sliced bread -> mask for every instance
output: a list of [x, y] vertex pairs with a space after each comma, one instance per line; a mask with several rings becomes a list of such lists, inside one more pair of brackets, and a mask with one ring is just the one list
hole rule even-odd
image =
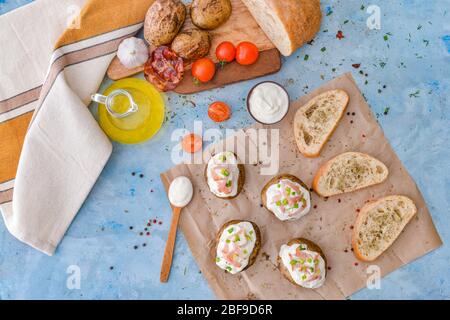
[[332, 90], [321, 94], [308, 102], [305, 106], [301, 107], [297, 112], [294, 119], [294, 133], [296, 142], [301, 153], [307, 157], [318, 157], [323, 147], [330, 137], [340, 121], [349, 102], [349, 96], [344, 90]]
[[312, 40], [320, 29], [322, 17], [320, 5], [320, 0], [242, 0], [252, 15], [268, 37], [284, 56], [289, 56], [304, 44]]
[[328, 197], [357, 190], [381, 183], [386, 180], [389, 173], [388, 168], [380, 161], [366, 154], [355, 152], [347, 152], [339, 155], [330, 160], [319, 169], [313, 181], [313, 188], [316, 193], [324, 197]]
[[362, 261], [373, 261], [391, 246], [411, 219], [417, 213], [417, 209], [412, 200], [405, 196], [393, 195], [366, 204], [361, 210], [358, 216], [353, 230], [352, 241], [352, 245], [355, 256]]

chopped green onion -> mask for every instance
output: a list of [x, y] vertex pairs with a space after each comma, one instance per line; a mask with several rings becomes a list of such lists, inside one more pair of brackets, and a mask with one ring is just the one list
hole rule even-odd
[[229, 230], [228, 228], [228, 233], [231, 234], [234, 230], [234, 228], [230, 228]]
[[298, 209], [299, 208], [299, 204], [297, 203], [295, 203], [294, 206], [295, 209]]
[[230, 243], [231, 242], [228, 238], [226, 241], [226, 243]]
[[226, 177], [227, 177], [231, 174], [230, 173], [227, 169], [223, 169], [221, 172], [223, 176], [224, 175]]
[[220, 258], [218, 257], [216, 257], [216, 262], [220, 262]]
[[281, 201], [277, 201], [276, 204], [277, 206], [281, 206]]
[[297, 264], [299, 262], [296, 260], [291, 260], [290, 262], [290, 266], [291, 264], [292, 266]]
[[231, 179], [230, 182], [229, 180], [226, 184], [226, 187], [229, 187], [227, 188], [231, 187], [232, 183]]
[[287, 205], [288, 204], [288, 200], [287, 199], [283, 199], [282, 203], [283, 205]]

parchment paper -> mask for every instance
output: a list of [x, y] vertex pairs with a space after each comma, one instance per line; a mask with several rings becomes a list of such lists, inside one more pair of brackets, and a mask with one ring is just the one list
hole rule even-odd
[[[441, 246], [442, 242], [435, 228], [423, 198], [415, 183], [392, 149], [350, 74], [345, 74], [291, 104], [289, 115], [279, 124], [269, 128], [280, 128], [280, 173], [289, 173], [297, 176], [310, 186], [317, 170], [325, 161], [343, 152], [356, 151], [367, 153], [383, 161], [391, 171], [387, 180], [379, 185], [348, 194], [322, 199], [313, 192], [311, 201], [314, 207], [308, 215], [295, 222], [281, 222], [261, 206], [260, 192], [271, 176], [260, 175], [260, 165], [246, 164], [246, 181], [243, 192], [232, 201], [218, 199], [211, 194], [204, 179], [205, 165], [180, 165], [160, 175], [166, 188], [175, 177], [184, 175], [192, 179], [195, 187], [195, 195], [192, 203], [183, 210], [180, 223], [181, 229], [204, 276], [219, 299], [343, 299], [366, 286], [368, 277], [367, 268], [371, 265], [378, 265], [383, 276]], [[362, 263], [355, 258], [351, 249], [351, 230], [359, 209], [366, 201], [394, 194], [406, 195], [414, 201], [419, 211], [395, 242], [382, 256], [372, 263]], [[299, 153], [293, 137], [293, 119], [297, 110], [313, 97], [325, 91], [338, 88], [346, 90], [350, 96], [350, 103], [344, 117], [319, 158], [307, 159]], [[252, 220], [260, 227], [262, 234], [262, 247], [257, 260], [253, 266], [239, 275], [227, 274], [215, 265], [214, 239], [219, 228], [225, 223], [234, 219]], [[305, 289], [295, 286], [286, 280], [276, 268], [277, 256], [281, 245], [296, 237], [308, 238], [321, 246], [327, 258], [329, 265], [325, 286], [315, 290]], [[207, 153], [213, 153], [218, 146], [214, 145]], [[264, 128], [260, 124], [255, 128]]]

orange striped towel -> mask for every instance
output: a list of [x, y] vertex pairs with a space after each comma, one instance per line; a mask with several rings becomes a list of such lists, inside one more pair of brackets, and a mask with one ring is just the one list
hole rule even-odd
[[2, 43], [0, 66], [0, 207], [7, 229], [20, 240], [47, 254], [52, 255], [79, 209], [85, 200], [111, 154], [112, 146], [86, 107], [92, 93], [96, 92], [115, 53], [120, 42], [125, 38], [132, 36], [141, 28], [148, 8], [154, 0], [38, 0], [33, 3], [0, 17], [0, 43]]

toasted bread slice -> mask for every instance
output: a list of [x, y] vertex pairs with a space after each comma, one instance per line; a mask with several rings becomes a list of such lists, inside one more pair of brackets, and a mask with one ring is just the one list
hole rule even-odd
[[[238, 183], [238, 187], [237, 194], [233, 196], [225, 197], [220, 197], [215, 194], [211, 192], [214, 196], [220, 199], [226, 200], [230, 200], [235, 198], [239, 196], [239, 195], [243, 189], [245, 182], [245, 166], [239, 163], [238, 162], [237, 167], [239, 171], [239, 177], [237, 183]], [[207, 176], [208, 164], [206, 164], [204, 171], [204, 177], [205, 181], [209, 188], [208, 180]], [[236, 154], [233, 153], [236, 157], [238, 159]]]
[[[286, 179], [299, 184], [300, 185], [310, 193], [310, 188], [301, 180], [295, 176], [290, 174], [281, 174], [274, 177], [266, 183], [261, 192], [261, 198], [263, 206], [275, 216], [277, 215], [268, 208], [267, 197], [267, 191], [272, 185], [277, 184], [278, 184], [280, 180], [285, 179]], [[299, 218], [295, 218], [290, 221], [297, 220]], [[311, 199], [309, 196], [310, 205], [311, 207]]]
[[343, 90], [331, 90], [319, 95], [311, 100], [304, 106], [299, 109], [296, 114], [294, 120], [294, 133], [296, 142], [300, 151], [304, 156], [313, 158], [319, 156], [322, 149], [336, 128], [348, 105], [349, 101], [349, 95]]
[[358, 216], [353, 230], [352, 239], [352, 245], [355, 256], [362, 261], [373, 261], [389, 248], [398, 237], [402, 231], [416, 213], [417, 209], [414, 203], [410, 198], [404, 196], [394, 195], [382, 198], [378, 200], [367, 203], [361, 210]]
[[[255, 241], [255, 245], [253, 251], [250, 256], [248, 264], [241, 272], [245, 271], [249, 268], [254, 264], [256, 260], [261, 247], [261, 233], [259, 228], [255, 223], [251, 221], [241, 220], [233, 220], [224, 224], [217, 233], [215, 241], [215, 251], [213, 252], [217, 252], [217, 250], [220, 240], [222, 234], [225, 230], [229, 226], [237, 224], [241, 222], [247, 222], [251, 223], [255, 231], [256, 240]], [[215, 262], [215, 255], [214, 257], [214, 264]]]
[[320, 196], [327, 197], [353, 191], [381, 183], [386, 180], [389, 173], [388, 168], [380, 161], [366, 154], [355, 152], [349, 152], [338, 155], [324, 164], [318, 171], [313, 181], [313, 188]]
[[[291, 239], [287, 244], [289, 246], [296, 244], [303, 244], [307, 245], [309, 251], [310, 250], [319, 253], [320, 255], [323, 259], [325, 263], [325, 270], [327, 270], [327, 260], [325, 255], [320, 247], [315, 243], [307, 239], [301, 238]], [[299, 287], [301, 287], [300, 285], [295, 282], [291, 275], [289, 271], [283, 263], [283, 262], [280, 256], [278, 256], [277, 260], [278, 268], [284, 277], [288, 280], [293, 284]]]

